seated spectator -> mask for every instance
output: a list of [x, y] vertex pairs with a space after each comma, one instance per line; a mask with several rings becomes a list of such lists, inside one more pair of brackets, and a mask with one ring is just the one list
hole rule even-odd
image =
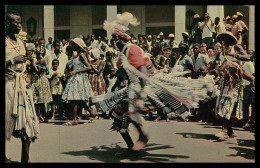
[[197, 43], [195, 43], [193, 47], [194, 55], [191, 56], [191, 57], [193, 64], [195, 73], [193, 77], [194, 78], [198, 78], [199, 74], [199, 72], [198, 72], [201, 67], [204, 66], [206, 67], [209, 66], [212, 61], [210, 60], [208, 56], [200, 53], [200, 45]]
[[212, 60], [210, 61], [214, 61], [215, 57], [215, 55], [213, 47], [207, 47], [207, 53], [208, 57]]
[[203, 42], [200, 46], [200, 53], [206, 55], [207, 53], [207, 49], [206, 51], [207, 45], [204, 43]]

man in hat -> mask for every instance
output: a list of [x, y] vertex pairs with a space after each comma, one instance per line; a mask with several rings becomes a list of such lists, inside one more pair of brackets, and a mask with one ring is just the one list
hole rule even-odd
[[233, 23], [231, 27], [231, 33], [235, 36], [237, 40], [237, 44], [240, 44], [241, 46], [242, 40], [242, 30], [243, 30], [241, 25], [238, 21], [237, 23], [237, 15], [233, 15], [232, 17], [233, 21]]
[[190, 36], [188, 32], [184, 32], [182, 33], [183, 41], [180, 42], [183, 43], [184, 43], [188, 45], [189, 47], [188, 54], [190, 57], [191, 53], [191, 48], [192, 46]]
[[210, 13], [205, 13], [204, 16], [204, 20], [203, 22], [199, 24], [200, 28], [202, 31], [202, 43], [206, 43], [208, 47], [209, 46], [213, 46], [212, 32], [214, 32], [214, 23], [211, 18], [209, 14]]
[[202, 42], [202, 38], [201, 40], [202, 36], [202, 31], [199, 26], [200, 22], [200, 16], [197, 14], [195, 14], [194, 17], [194, 24], [191, 35], [193, 36], [191, 37], [195, 39], [195, 43], [199, 43], [200, 45]]
[[241, 33], [243, 33], [247, 31], [248, 31], [248, 27], [247, 26], [242, 20], [243, 14], [239, 12], [236, 13], [237, 17], [236, 19], [238, 23], [242, 26], [243, 32]]
[[170, 33], [168, 37], [169, 39], [168, 44], [167, 42], [167, 46], [171, 46], [172, 43], [172, 47], [176, 45], [178, 45], [178, 43], [175, 39], [175, 37], [173, 33]]
[[167, 46], [167, 42], [164, 38], [164, 36], [163, 32], [160, 32], [158, 41], [161, 47], [163, 53], [163, 48]]
[[180, 43], [179, 46], [180, 58], [177, 60], [176, 65], [179, 65], [180, 66], [182, 71], [190, 70], [192, 73], [193, 75], [194, 73], [193, 63], [191, 57], [189, 56], [188, 55], [189, 46], [185, 43]]

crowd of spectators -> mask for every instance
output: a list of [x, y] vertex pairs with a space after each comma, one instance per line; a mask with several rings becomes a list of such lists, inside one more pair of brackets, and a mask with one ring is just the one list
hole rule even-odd
[[[187, 78], [198, 79], [205, 78], [212, 76], [218, 86], [218, 68], [222, 62], [220, 54], [223, 49], [222, 43], [217, 41], [218, 34], [225, 32], [231, 32], [237, 40], [237, 46], [241, 54], [250, 56], [251, 61], [242, 62], [241, 65], [244, 71], [251, 75], [255, 74], [255, 54], [253, 50], [248, 50], [248, 42], [245, 34], [249, 29], [243, 21], [243, 14], [238, 12], [231, 16], [226, 16], [223, 21], [217, 16], [213, 21], [209, 13], [205, 13], [202, 18], [197, 14], [194, 15], [194, 19], [193, 28], [190, 33], [186, 32], [182, 32], [183, 40], [179, 42], [175, 40], [175, 36], [172, 32], [166, 36], [162, 31], [157, 35], [154, 34], [144, 35], [139, 34], [136, 38], [132, 33], [130, 42], [137, 45], [142, 48], [146, 57], [148, 57], [156, 71], [162, 73], [170, 73], [174, 70], [181, 71], [189, 71]], [[26, 80], [33, 89], [35, 107], [40, 120], [47, 123], [49, 119], [53, 120], [58, 119], [69, 119], [73, 118], [80, 120], [89, 117], [97, 117], [101, 119], [106, 118], [107, 114], [100, 114], [97, 116], [91, 105], [91, 97], [87, 103], [79, 103], [76, 110], [70, 101], [63, 100], [62, 96], [68, 84], [72, 87], [75, 87], [75, 81], [67, 83], [69, 79], [75, 75], [74, 62], [75, 51], [70, 45], [72, 40], [68, 39], [52, 39], [50, 36], [47, 43], [43, 38], [39, 37], [35, 39], [26, 38], [21, 32], [20, 36], [26, 44], [26, 54], [33, 57], [40, 71], [34, 71], [33, 64], [27, 60], [27, 76]], [[116, 44], [118, 37], [113, 34], [111, 39], [104, 37], [92, 35], [86, 37], [79, 34], [77, 38], [83, 40], [84, 44], [80, 44], [88, 53], [86, 54], [89, 59], [90, 68], [87, 72], [89, 83], [94, 96], [105, 94], [120, 88], [126, 86], [125, 79], [126, 77], [122, 71], [116, 64], [118, 58], [119, 50]], [[211, 122], [218, 125], [215, 112], [216, 99], [212, 99], [201, 101], [199, 109], [191, 109], [192, 116], [185, 118], [167, 116], [164, 112], [157, 110], [157, 116], [154, 121], [174, 119], [189, 120], [200, 122]], [[254, 87], [251, 83], [244, 79], [243, 103], [244, 119], [237, 121], [238, 125], [246, 129], [254, 130], [254, 91]], [[152, 115], [147, 119], [154, 119]], [[74, 41], [78, 45], [80, 41]]]

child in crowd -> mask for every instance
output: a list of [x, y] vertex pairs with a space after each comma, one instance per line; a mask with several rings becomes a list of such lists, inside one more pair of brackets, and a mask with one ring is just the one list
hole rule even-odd
[[51, 104], [52, 112], [52, 116], [51, 120], [55, 120], [55, 107], [57, 107], [58, 115], [59, 113], [59, 118], [61, 118], [63, 116], [62, 113], [61, 100], [62, 102], [61, 98], [63, 91], [63, 87], [61, 81], [62, 80], [61, 78], [63, 77], [61, 72], [58, 71], [59, 61], [58, 59], [53, 59], [52, 64], [52, 68], [49, 73], [49, 75], [47, 77], [49, 78], [51, 90], [53, 101], [52, 106]]
[[33, 88], [33, 98], [37, 115], [39, 116], [39, 120], [42, 122], [48, 122], [47, 113], [47, 104], [53, 101], [51, 93], [50, 86], [48, 79], [46, 75], [48, 74], [48, 69], [46, 66], [45, 60], [43, 59], [41, 59], [36, 62], [37, 69], [38, 67], [38, 71], [35, 75], [33, 79], [32, 90]]

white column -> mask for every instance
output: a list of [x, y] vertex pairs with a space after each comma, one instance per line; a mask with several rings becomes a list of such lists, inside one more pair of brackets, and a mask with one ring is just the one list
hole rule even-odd
[[255, 7], [254, 5], [250, 5], [249, 8], [249, 44], [248, 49], [256, 51], [255, 50]]
[[48, 43], [48, 37], [52, 37], [54, 40], [54, 6], [52, 5], [44, 5], [44, 38], [46, 43]]
[[[115, 5], [108, 5], [107, 8], [107, 21], [110, 22], [115, 20], [116, 19], [117, 11], [117, 6]], [[112, 36], [111, 37], [112, 33], [113, 32], [107, 32], [107, 37], [109, 41], [110, 44], [110, 40]]]
[[222, 5], [208, 5], [207, 8], [207, 13], [209, 13], [213, 22], [215, 21], [215, 17], [219, 17], [221, 22], [223, 23], [224, 13], [224, 6]]
[[185, 22], [186, 10], [186, 6], [184, 5], [176, 5], [175, 8], [175, 40], [179, 43], [183, 40], [182, 33], [185, 32]]

